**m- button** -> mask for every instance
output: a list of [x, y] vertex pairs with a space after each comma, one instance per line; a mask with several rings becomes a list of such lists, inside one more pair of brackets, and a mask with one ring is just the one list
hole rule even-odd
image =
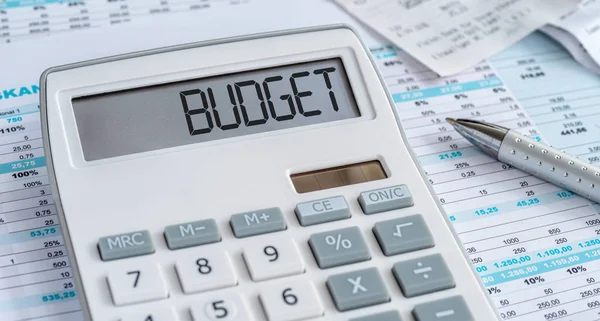
[[204, 220], [168, 226], [165, 229], [164, 233], [167, 244], [170, 250], [174, 250], [189, 247], [202, 245], [212, 243], [219, 242], [221, 238], [217, 225], [214, 219], [207, 219], [209, 220]]
[[148, 254], [152, 254], [155, 250], [149, 232], [147, 231], [137, 231], [135, 232], [127, 233], [100, 238], [98, 245], [99, 252], [102, 260], [107, 261]]
[[358, 200], [365, 214], [373, 214], [408, 207], [413, 206], [414, 202], [411, 193], [406, 185], [397, 185], [389, 187], [363, 192], [359, 196]]

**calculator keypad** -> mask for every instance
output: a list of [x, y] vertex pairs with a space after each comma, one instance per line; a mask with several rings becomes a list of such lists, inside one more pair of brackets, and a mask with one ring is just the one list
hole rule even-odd
[[288, 280], [287, 282], [276, 285], [271, 284], [262, 288], [260, 295], [260, 301], [269, 321], [299, 321], [322, 316], [324, 312], [322, 304], [319, 299], [313, 284], [306, 278], [302, 277]]
[[193, 254], [187, 255], [177, 260], [175, 266], [180, 283], [184, 293], [188, 294], [236, 286], [238, 281], [233, 269], [232, 263], [227, 253], [220, 251], [203, 251], [201, 250]]
[[338, 311], [342, 312], [366, 307], [389, 302], [391, 298], [376, 267], [368, 269], [352, 272], [331, 276], [327, 281], [327, 285]]
[[279, 238], [266, 240], [258, 244], [254, 244], [250, 247], [244, 248], [243, 256], [253, 281], [263, 281], [276, 278], [304, 273], [305, 269], [304, 263], [301, 258], [298, 248], [292, 238]]
[[360, 230], [357, 226], [315, 234], [310, 237], [309, 244], [320, 268], [325, 269], [355, 263], [370, 260], [371, 257], [367, 246]]
[[191, 308], [190, 312], [194, 321], [253, 321], [253, 319], [249, 316], [246, 304], [240, 296], [236, 294], [230, 294], [228, 295], [216, 295], [210, 299], [196, 304]]
[[[260, 282], [287, 277], [289, 278], [260, 287], [258, 298], [268, 321], [298, 321], [322, 317], [325, 311], [314, 284], [304, 275], [306, 267], [298, 247], [308, 245], [319, 268], [328, 269], [371, 260], [369, 248], [360, 228], [355, 226], [312, 234], [305, 244], [297, 244], [295, 239], [280, 234], [272, 237], [264, 236], [248, 245], [242, 244], [242, 257], [252, 282]], [[216, 248], [202, 248], [205, 244], [221, 242], [221, 235], [215, 220], [210, 219], [167, 226], [163, 232], [169, 250], [198, 247], [180, 252], [186, 254], [176, 256], [175, 268], [183, 293], [187, 295], [238, 286], [238, 279], [229, 254]], [[392, 300], [378, 268], [373, 267], [344, 273], [332, 274], [324, 283], [337, 310], [343, 312], [384, 304]], [[169, 294], [159, 264], [146, 263], [109, 271], [107, 281], [115, 305], [119, 306], [169, 298]], [[410, 298], [456, 287], [454, 279], [441, 254], [433, 254], [410, 260], [397, 262], [391, 270], [404, 296]], [[373, 233], [384, 255], [390, 257], [434, 247], [433, 237], [422, 215], [417, 214], [378, 222], [373, 225]], [[189, 311], [194, 321], [254, 321], [247, 308], [245, 298], [239, 295], [217, 292], [206, 296], [205, 300], [192, 304]], [[232, 215], [229, 223], [235, 237], [242, 238], [286, 230], [287, 226], [281, 208], [274, 207]], [[98, 247], [102, 260], [107, 261], [155, 253], [155, 249], [149, 231], [138, 231], [101, 238]], [[344, 196], [336, 196], [298, 204], [294, 210], [301, 228], [351, 218], [350, 208]], [[416, 305], [412, 312], [416, 321], [474, 321], [464, 299], [460, 295]], [[412, 196], [405, 184], [360, 193], [358, 202], [366, 215], [413, 206]], [[176, 321], [177, 317], [172, 308], [161, 306], [151, 306], [139, 314], [124, 315], [120, 321]], [[352, 321], [403, 321], [396, 310], [350, 319]]]
[[111, 294], [115, 305], [119, 306], [161, 299], [166, 299], [168, 295], [164, 279], [160, 270], [158, 264], [143, 264], [145, 265], [133, 266], [126, 268], [114, 269], [108, 273], [107, 279]]

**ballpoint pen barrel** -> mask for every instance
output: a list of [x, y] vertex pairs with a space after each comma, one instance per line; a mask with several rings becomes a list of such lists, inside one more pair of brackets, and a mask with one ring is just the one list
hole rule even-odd
[[596, 202], [600, 202], [600, 167], [585, 162], [573, 156], [511, 130], [506, 135], [500, 147], [498, 155], [499, 160], [512, 166], [534, 175], [553, 184]]

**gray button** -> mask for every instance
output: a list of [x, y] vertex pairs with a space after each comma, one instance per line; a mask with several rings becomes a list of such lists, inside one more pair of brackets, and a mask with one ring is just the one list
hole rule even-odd
[[127, 233], [100, 238], [98, 245], [100, 255], [103, 261], [107, 261], [148, 254], [152, 254], [155, 250], [151, 238], [149, 231], [137, 231], [135, 232]]
[[455, 282], [445, 262], [440, 254], [436, 254], [394, 264], [393, 273], [403, 292], [406, 297], [411, 297], [451, 288], [455, 287]]
[[281, 209], [277, 207], [269, 208], [232, 215], [230, 222], [234, 235], [238, 238], [241, 238], [285, 230], [286, 228], [286, 224]]
[[462, 296], [455, 296], [449, 298], [416, 305], [413, 311], [413, 315], [417, 321], [473, 321], [475, 320], [470, 312]]
[[337, 196], [335, 197], [302, 203], [301, 203], [296, 206], [295, 212], [301, 225], [306, 226], [324, 223], [349, 218], [351, 217], [349, 207], [344, 197], [342, 196]]
[[328, 288], [338, 311], [342, 312], [350, 310], [362, 308], [389, 302], [390, 297], [381, 277], [376, 268], [370, 268], [363, 270], [336, 275], [328, 277], [327, 284]]
[[204, 220], [168, 226], [165, 229], [164, 234], [168, 247], [172, 250], [218, 242], [221, 240], [221, 237], [214, 219], [210, 219], [208, 220]]
[[320, 268], [323, 269], [349, 264], [370, 260], [371, 257], [361, 232], [357, 226], [348, 228], [315, 234], [310, 237], [309, 244]]
[[377, 223], [373, 230], [376, 237], [385, 255], [390, 256], [432, 247], [435, 245], [431, 234], [421, 214], [405, 217]]
[[349, 321], [402, 321], [401, 317], [397, 311], [388, 311], [390, 312], [386, 312], [368, 316], [357, 318], [352, 319]]
[[411, 193], [406, 185], [398, 185], [390, 187], [363, 192], [359, 196], [358, 200], [365, 214], [373, 214], [398, 209], [413, 206], [413, 199]]

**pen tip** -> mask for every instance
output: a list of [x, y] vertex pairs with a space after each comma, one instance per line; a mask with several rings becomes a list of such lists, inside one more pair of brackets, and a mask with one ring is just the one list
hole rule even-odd
[[454, 125], [456, 123], [456, 119], [452, 118], [446, 118], [446, 120], [449, 124]]

